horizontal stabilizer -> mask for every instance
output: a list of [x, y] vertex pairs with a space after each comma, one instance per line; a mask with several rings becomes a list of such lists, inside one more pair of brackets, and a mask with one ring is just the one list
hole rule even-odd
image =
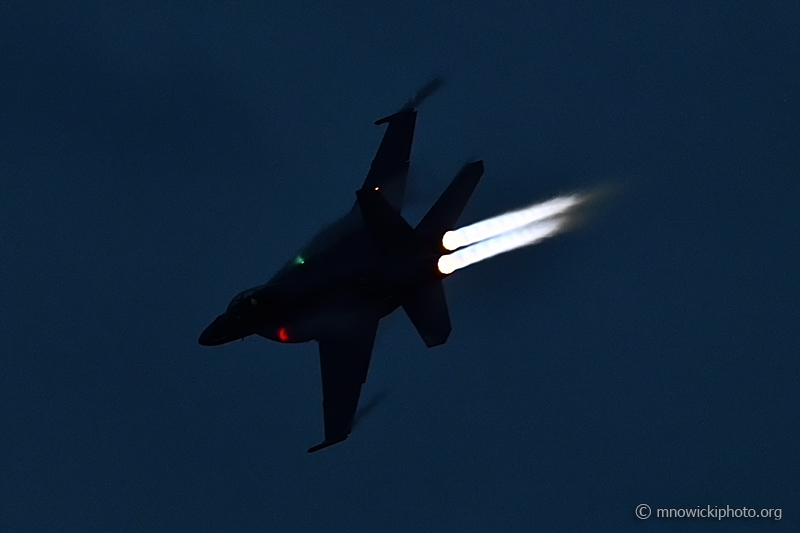
[[451, 325], [443, 285], [440, 279], [424, 286], [419, 290], [411, 294], [409, 298], [403, 302], [403, 308], [414, 326], [422, 338], [428, 348], [446, 343], [451, 331]]
[[461, 214], [484, 172], [484, 168], [482, 160], [464, 165], [447, 188], [417, 226], [417, 233], [425, 239], [440, 240], [444, 233], [454, 229]]

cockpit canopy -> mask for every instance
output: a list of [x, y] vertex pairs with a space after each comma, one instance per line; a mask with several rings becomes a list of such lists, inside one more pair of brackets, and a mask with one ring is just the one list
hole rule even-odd
[[253, 297], [263, 286], [261, 286], [248, 289], [243, 291], [238, 294], [232, 299], [227, 308], [228, 312], [229, 311], [238, 306], [240, 303], [245, 302]]

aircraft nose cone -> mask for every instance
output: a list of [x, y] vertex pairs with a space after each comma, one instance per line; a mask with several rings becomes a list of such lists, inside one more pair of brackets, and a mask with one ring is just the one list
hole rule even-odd
[[198, 344], [205, 346], [214, 346], [222, 344], [228, 340], [228, 336], [224, 333], [224, 326], [222, 323], [222, 315], [213, 321], [201, 334], [198, 340]]
[[208, 332], [208, 328], [206, 328], [201, 334], [198, 340], [198, 343], [203, 346], [211, 346], [211, 337]]

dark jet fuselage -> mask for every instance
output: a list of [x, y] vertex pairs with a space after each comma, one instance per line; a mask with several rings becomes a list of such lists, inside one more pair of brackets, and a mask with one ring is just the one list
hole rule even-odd
[[445, 250], [441, 243], [442, 235], [453, 228], [484, 171], [480, 161], [465, 165], [415, 229], [403, 219], [401, 212], [416, 118], [416, 106], [440, 85], [436, 80], [423, 89], [400, 111], [376, 122], [388, 126], [366, 178], [356, 195], [356, 203], [347, 214], [321, 232], [265, 284], [244, 291], [233, 298], [226, 311], [214, 320], [199, 337], [199, 344], [210, 346], [223, 344], [255, 334], [283, 343], [317, 342], [319, 346], [325, 432], [325, 440], [308, 451], [313, 452], [342, 441], [350, 434], [362, 387], [366, 380], [373, 346], [380, 319], [401, 305], [428, 348], [440, 345], [447, 341], [451, 328], [442, 281], [446, 276], [439, 271], [437, 262]]
[[[345, 218], [323, 230], [320, 237], [337, 239], [327, 244], [327, 250], [307, 259], [300, 254], [266, 284], [243, 291], [232, 300], [226, 311], [211, 323], [200, 336], [199, 343], [208, 346], [220, 345], [255, 334], [278, 342], [295, 343], [307, 342], [337, 332], [350, 307], [367, 307], [383, 318], [402, 304], [403, 297], [426, 283], [447, 277], [437, 269], [437, 261], [445, 250], [438, 243], [427, 247], [414, 242], [388, 243], [383, 249], [375, 245], [363, 224], [346, 224], [361, 215], [357, 205]], [[337, 236], [332, 229], [349, 231]]]

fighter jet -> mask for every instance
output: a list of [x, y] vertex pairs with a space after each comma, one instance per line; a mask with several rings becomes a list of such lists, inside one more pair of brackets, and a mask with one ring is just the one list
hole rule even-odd
[[411, 227], [401, 214], [418, 107], [420, 103], [439, 88], [441, 81], [433, 80], [397, 112], [375, 122], [388, 125], [365, 180], [355, 194], [355, 203], [347, 214], [320, 232], [265, 284], [242, 291], [231, 300], [225, 312], [216, 318], [200, 335], [199, 344], [213, 347], [254, 335], [283, 343], [318, 342], [323, 400], [324, 441], [308, 450], [312, 453], [347, 439], [352, 429], [362, 387], [366, 380], [377, 329], [381, 319], [401, 306], [427, 346], [432, 347], [445, 343], [452, 329], [442, 282], [446, 276], [437, 267], [437, 261], [446, 251], [442, 245], [442, 234], [453, 229], [484, 171], [482, 160], [464, 166], [416, 227]]

